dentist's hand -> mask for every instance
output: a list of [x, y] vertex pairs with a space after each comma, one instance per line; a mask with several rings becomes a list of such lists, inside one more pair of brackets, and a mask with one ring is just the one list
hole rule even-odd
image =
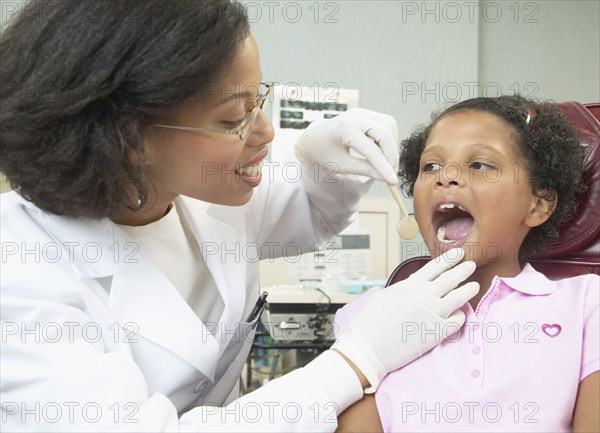
[[480, 290], [477, 282], [470, 282], [452, 291], [459, 284], [475, 271], [475, 263], [468, 261], [455, 266], [464, 256], [463, 249], [454, 249], [433, 260], [405, 280], [392, 285], [373, 294], [363, 309], [350, 323], [348, 331], [341, 336], [331, 348], [340, 352], [358, 368], [371, 384], [364, 392], [374, 392], [386, 374], [407, 364], [425, 353], [462, 327], [466, 318], [460, 308]]
[[322, 168], [335, 173], [363, 175], [392, 184], [398, 183], [397, 172], [399, 164], [399, 153], [398, 130], [396, 122], [392, 116], [365, 109], [353, 108], [331, 119], [315, 121], [308, 126], [296, 143], [295, 152], [299, 161], [309, 167], [316, 163]]

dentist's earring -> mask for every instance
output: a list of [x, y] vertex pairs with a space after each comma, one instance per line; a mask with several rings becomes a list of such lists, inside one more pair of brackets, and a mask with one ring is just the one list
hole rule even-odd
[[146, 196], [144, 193], [140, 193], [138, 196], [137, 210], [140, 210], [146, 203]]
[[138, 191], [137, 201], [134, 206], [134, 203], [124, 205], [131, 211], [136, 212], [140, 210], [146, 205], [147, 201], [147, 197], [146, 193], [141, 191], [139, 185], [137, 189]]

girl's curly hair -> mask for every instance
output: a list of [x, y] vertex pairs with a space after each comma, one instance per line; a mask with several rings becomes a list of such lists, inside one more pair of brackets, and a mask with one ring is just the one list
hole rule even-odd
[[[458, 103], [439, 113], [434, 113], [430, 124], [419, 129], [401, 143], [401, 150], [399, 175], [402, 180], [402, 186], [409, 196], [413, 195], [414, 186], [418, 176], [421, 156], [431, 131], [439, 120], [454, 113], [471, 110], [491, 113], [506, 122], [514, 132], [515, 140], [531, 182], [533, 194], [548, 201], [558, 197], [556, 208], [548, 220], [541, 225], [531, 229], [523, 241], [519, 253], [521, 264], [529, 257], [544, 248], [545, 241], [557, 237], [560, 224], [570, 217], [577, 207], [577, 196], [586, 189], [583, 177], [584, 151], [580, 144], [579, 131], [569, 123], [566, 116], [555, 103], [536, 101], [517, 95], [492, 98], [486, 97], [475, 98]], [[548, 191], [555, 192], [548, 195]]]

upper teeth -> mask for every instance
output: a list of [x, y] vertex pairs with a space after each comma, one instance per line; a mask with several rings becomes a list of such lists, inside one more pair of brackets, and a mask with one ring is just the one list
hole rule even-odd
[[454, 203], [444, 203], [438, 206], [438, 211], [443, 211], [446, 209], [451, 209], [457, 206], [460, 210], [465, 211], [465, 210], [462, 206], [453, 204]]
[[249, 166], [240, 168], [238, 171], [239, 174], [251, 177], [255, 177], [256, 176], [261, 172], [262, 172], [262, 161], [260, 164], [254, 165]]

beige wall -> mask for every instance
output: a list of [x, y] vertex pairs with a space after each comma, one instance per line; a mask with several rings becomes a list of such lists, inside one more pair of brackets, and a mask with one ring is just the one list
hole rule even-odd
[[557, 101], [574, 100], [582, 102], [600, 102], [600, 2], [596, 0], [578, 1], [558, 1], [521, 2], [518, 9], [507, 10], [509, 19], [502, 26], [490, 22], [482, 25], [480, 33], [481, 52], [480, 57], [480, 82], [497, 82], [504, 88], [520, 88], [524, 94], [531, 94], [536, 97], [552, 99]]
[[0, 184], [0, 193], [10, 191], [10, 187], [8, 183], [5, 180], [4, 176], [3, 175]]

